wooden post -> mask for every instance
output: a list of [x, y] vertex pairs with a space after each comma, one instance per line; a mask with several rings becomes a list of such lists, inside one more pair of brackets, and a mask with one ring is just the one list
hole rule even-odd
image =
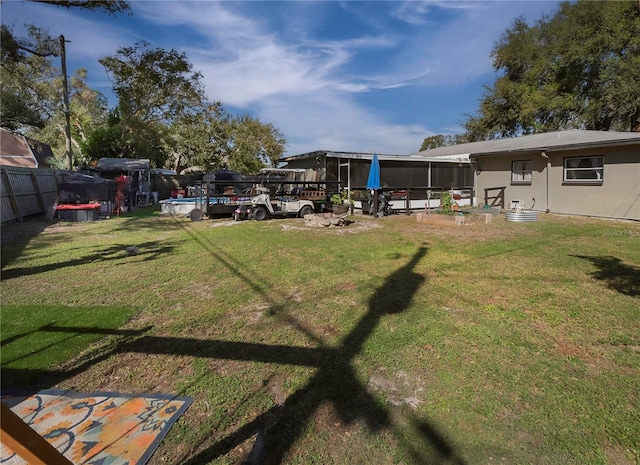
[[37, 177], [35, 171], [31, 171], [30, 175], [34, 189], [36, 193], [36, 197], [41, 211], [45, 213], [46, 213], [46, 210], [44, 205], [44, 201]]
[[405, 197], [406, 203], [406, 215], [410, 215], [411, 213], [411, 207], [410, 209], [411, 201], [410, 188], [407, 188], [406, 191], [406, 199]]
[[67, 170], [71, 171], [73, 167], [73, 161], [71, 141], [70, 109], [67, 72], [66, 65], [66, 54], [65, 39], [63, 35], [59, 35], [60, 49], [61, 65], [63, 77], [63, 111], [65, 118], [65, 150]]
[[4, 403], [0, 403], [1, 407], [0, 424], [0, 441], [31, 465], [74, 465], [52, 445], [30, 427]]
[[3, 181], [9, 194], [11, 204], [17, 219], [19, 222], [23, 222], [23, 220], [18, 203], [16, 199], [13, 187], [8, 173], [6, 169], [2, 168], [2, 175]]

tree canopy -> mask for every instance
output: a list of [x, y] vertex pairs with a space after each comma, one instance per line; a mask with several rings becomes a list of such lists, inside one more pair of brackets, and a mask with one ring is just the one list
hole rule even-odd
[[[173, 50], [153, 49], [144, 42], [118, 49], [114, 55], [105, 57], [100, 61], [111, 79], [118, 101], [116, 107], [109, 110], [105, 96], [87, 86], [87, 72], [81, 68], [72, 75], [69, 86], [71, 138], [74, 165], [87, 164], [104, 157], [148, 158], [156, 167], [170, 167], [179, 171], [183, 168], [197, 166], [207, 169], [230, 168], [243, 173], [253, 173], [265, 166], [275, 166], [283, 152], [286, 141], [278, 129], [248, 115], [231, 115], [217, 102], [207, 101], [199, 73], [194, 71], [185, 54]], [[0, 75], [2, 79], [0, 106], [0, 123], [3, 127], [26, 134], [50, 145], [60, 162], [60, 168], [64, 165], [66, 139], [62, 91], [62, 74], [51, 59], [60, 54], [60, 40], [51, 38], [44, 30], [31, 26], [26, 37], [17, 38], [3, 24]], [[78, 6], [81, 2], [64, 2]]]
[[120, 157], [150, 158], [159, 166], [163, 166], [165, 162], [166, 145], [168, 141], [166, 133], [173, 124], [183, 121], [203, 106], [204, 94], [200, 81], [200, 75], [194, 72], [185, 55], [174, 50], [152, 49], [146, 43], [142, 42], [130, 47], [119, 48], [116, 55], [103, 58], [99, 61], [106, 69], [113, 85], [114, 92], [118, 98], [118, 123], [120, 127]]
[[28, 38], [17, 40], [6, 26], [2, 24], [1, 29], [0, 77], [2, 82], [0, 104], [0, 125], [13, 130], [26, 126], [42, 128], [50, 116], [55, 112], [56, 102], [51, 99], [53, 90], [52, 84], [60, 74], [52, 65], [51, 58], [58, 50], [53, 39], [41, 30], [33, 26], [29, 27]]
[[[1, 28], [0, 80], [3, 84], [0, 88], [0, 125], [10, 130], [23, 132], [42, 142], [48, 143], [57, 156], [61, 166], [71, 164], [72, 160], [61, 160], [66, 154], [66, 124], [63, 104], [63, 79], [61, 71], [53, 65], [51, 58], [61, 56], [61, 40], [54, 39], [45, 30], [29, 24], [26, 37], [15, 38], [12, 30], [3, 24]], [[71, 144], [79, 149], [89, 133], [94, 129], [106, 113], [106, 99], [98, 92], [90, 89], [86, 84], [86, 70], [80, 69], [73, 74], [69, 91], [69, 107]], [[101, 10], [111, 14], [130, 10], [129, 2], [125, 0], [28, 0], [69, 8], [80, 8], [90, 10]], [[82, 163], [87, 160], [78, 149], [74, 154], [78, 162]]]
[[[60, 167], [64, 166], [65, 146], [66, 142], [62, 76], [61, 70], [55, 66], [52, 57], [59, 55], [59, 41], [50, 37], [46, 32], [34, 26], [30, 26], [26, 37], [16, 40], [11, 31], [2, 25], [2, 46], [0, 77], [2, 81], [0, 107], [0, 125], [8, 129], [20, 132], [49, 145], [60, 162]], [[106, 116], [107, 102], [103, 95], [87, 86], [87, 70], [79, 69], [71, 77], [69, 84], [71, 142], [74, 147], [75, 163], [83, 163], [87, 161], [80, 150], [81, 144]]]
[[112, 14], [120, 12], [126, 12], [130, 11], [130, 5], [128, 1], [124, 0], [28, 0], [37, 3], [45, 3], [68, 8], [78, 7], [90, 10], [102, 10]]
[[438, 134], [436, 135], [430, 136], [424, 139], [419, 151], [423, 151], [439, 147], [456, 145], [463, 143], [468, 142], [465, 135], [446, 135]]
[[632, 0], [614, 2], [594, 1], [563, 2], [553, 16], [544, 17], [530, 27], [523, 18], [517, 18], [505, 32], [492, 51], [493, 67], [502, 73], [491, 86], [486, 86], [477, 114], [468, 117], [464, 125], [469, 140], [481, 140], [573, 128], [603, 130], [640, 131], [640, 18], [640, 2]]
[[[184, 167], [197, 166], [207, 169], [230, 168], [243, 173], [255, 172], [266, 165], [275, 165], [283, 152], [286, 141], [280, 132], [271, 124], [265, 124], [247, 115], [232, 116], [222, 106], [220, 102], [210, 102], [206, 99], [201, 80], [201, 74], [194, 71], [185, 54], [173, 50], [153, 49], [143, 42], [130, 47], [120, 48], [115, 55], [103, 58], [100, 62], [106, 69], [112, 81], [114, 91], [118, 98], [118, 107], [110, 121], [111, 128], [104, 128], [94, 134], [101, 142], [89, 141], [86, 149], [99, 151], [102, 144], [112, 148], [118, 146], [121, 150], [118, 157], [149, 158], [155, 166], [170, 166], [177, 171]], [[119, 137], [118, 144], [111, 141], [111, 137]]]

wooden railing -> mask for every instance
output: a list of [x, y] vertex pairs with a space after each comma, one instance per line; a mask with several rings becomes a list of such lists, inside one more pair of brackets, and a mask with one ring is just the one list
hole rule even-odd
[[[484, 201], [485, 205], [498, 206], [504, 209], [505, 207], [505, 192], [506, 186], [502, 186], [504, 187], [500, 187], [486, 188], [484, 190], [485, 194], [484, 197]], [[494, 195], [489, 195], [493, 191], [499, 191]]]
[[[391, 192], [391, 200], [396, 206], [392, 208], [396, 212], [403, 212], [408, 215], [415, 211], [424, 211], [436, 209], [438, 207], [440, 198], [443, 193], [450, 193], [454, 192], [455, 196], [454, 201], [468, 201], [469, 204], [473, 204], [474, 198], [474, 189], [466, 187], [442, 188], [424, 187], [385, 187], [380, 190]], [[353, 199], [361, 202], [363, 212], [368, 214], [368, 196], [366, 188], [359, 188], [353, 189], [357, 196]], [[402, 206], [398, 205], [398, 201], [402, 201]], [[364, 192], [364, 195], [357, 195]]]

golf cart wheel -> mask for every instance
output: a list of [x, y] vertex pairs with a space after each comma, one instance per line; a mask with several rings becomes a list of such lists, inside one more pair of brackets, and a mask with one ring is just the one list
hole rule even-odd
[[299, 217], [303, 218], [307, 215], [315, 213], [312, 207], [308, 205], [304, 205], [299, 212]]
[[204, 216], [204, 212], [202, 210], [198, 209], [194, 209], [190, 212], [189, 216], [192, 222], [198, 221], [202, 220]]
[[239, 213], [234, 213], [234, 217], [233, 217], [235, 221], [240, 221], [240, 217]]
[[267, 211], [264, 207], [260, 206], [256, 206], [253, 210], [253, 216], [257, 221], [261, 221], [265, 219], [267, 215]]

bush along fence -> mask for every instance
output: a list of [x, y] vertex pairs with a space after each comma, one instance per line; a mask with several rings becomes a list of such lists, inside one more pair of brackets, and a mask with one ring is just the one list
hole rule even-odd
[[21, 222], [27, 217], [40, 214], [45, 214], [49, 211], [53, 212], [54, 207], [57, 200], [57, 191], [58, 177], [55, 169], [29, 168], [1, 166], [1, 223], [4, 224], [13, 221]]

